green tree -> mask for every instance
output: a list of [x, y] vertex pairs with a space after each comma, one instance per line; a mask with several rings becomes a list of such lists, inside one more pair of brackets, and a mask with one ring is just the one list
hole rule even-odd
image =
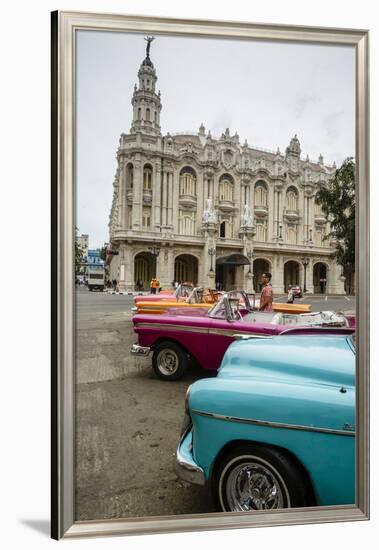
[[316, 196], [316, 203], [321, 205], [322, 210], [330, 223], [330, 233], [323, 238], [336, 240], [336, 249], [333, 255], [338, 264], [342, 265], [345, 271], [350, 271], [354, 270], [355, 260], [355, 163], [353, 158], [347, 158], [337, 170], [328, 183], [319, 190]]
[[83, 250], [80, 246], [77, 239], [78, 237], [78, 229], [79, 228], [75, 227], [75, 273], [78, 274], [82, 265], [82, 263], [81, 259], [83, 255], [84, 251]]
[[105, 263], [106, 259], [106, 248], [105, 246], [100, 249], [100, 257]]

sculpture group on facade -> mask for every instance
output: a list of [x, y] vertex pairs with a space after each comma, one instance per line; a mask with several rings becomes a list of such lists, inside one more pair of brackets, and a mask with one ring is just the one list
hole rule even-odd
[[245, 203], [243, 213], [241, 217], [241, 227], [249, 229], [253, 227], [253, 220], [251, 211], [250, 207], [246, 204]]
[[213, 206], [212, 202], [212, 198], [208, 198], [206, 201], [206, 207], [203, 213], [202, 220], [204, 224], [217, 224], [218, 220], [217, 212], [216, 211]]

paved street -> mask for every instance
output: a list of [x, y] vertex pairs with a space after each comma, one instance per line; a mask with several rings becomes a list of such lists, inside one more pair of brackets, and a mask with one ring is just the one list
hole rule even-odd
[[129, 349], [135, 338], [131, 325], [131, 313], [132, 297], [91, 293], [82, 287], [77, 293], [77, 471], [76, 516], [77, 520], [179, 514], [213, 511], [213, 506], [207, 489], [190, 485], [178, 480], [173, 470], [173, 455], [177, 444], [184, 413], [184, 397], [189, 383], [208, 373], [193, 370], [183, 380], [173, 383], [165, 383], [156, 379], [150, 367], [151, 359], [136, 359], [130, 356]]
[[[185, 392], [190, 383], [199, 378], [209, 376], [208, 372], [193, 368], [183, 380], [173, 383], [160, 382], [152, 373], [151, 359], [133, 358], [128, 352], [135, 339], [131, 323], [132, 297], [92, 292], [83, 287], [77, 290], [77, 451], [76, 520], [179, 514], [200, 513], [214, 511], [208, 489], [191, 485], [179, 480], [173, 470], [173, 456], [177, 443], [183, 416]], [[354, 297], [306, 297], [302, 303], [311, 303], [313, 311], [330, 309], [351, 311], [355, 309]], [[287, 300], [284, 296], [274, 298], [279, 301]]]

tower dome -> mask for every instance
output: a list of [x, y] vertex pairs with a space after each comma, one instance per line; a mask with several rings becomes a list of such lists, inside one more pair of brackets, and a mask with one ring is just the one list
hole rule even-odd
[[156, 85], [157, 79], [155, 67], [150, 57], [150, 50], [151, 44], [154, 39], [155, 38], [151, 36], [144, 37], [147, 43], [146, 50], [146, 55], [140, 66], [138, 73], [139, 86], [135, 85], [132, 99], [133, 111], [133, 120], [131, 128], [131, 133], [141, 132], [156, 135], [161, 133], [160, 126], [160, 115], [161, 107], [160, 92], [156, 93]]
[[298, 139], [296, 133], [293, 138], [291, 140], [289, 145], [287, 146], [286, 151], [286, 155], [291, 155], [300, 157], [301, 152], [300, 143]]

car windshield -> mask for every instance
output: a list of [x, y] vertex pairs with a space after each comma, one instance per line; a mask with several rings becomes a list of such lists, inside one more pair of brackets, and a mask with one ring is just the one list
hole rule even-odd
[[203, 294], [203, 289], [199, 287], [195, 287], [197, 288], [194, 288], [186, 300], [187, 303], [193, 304], [200, 303], [202, 302]]
[[208, 314], [211, 318], [234, 320], [242, 319], [242, 312], [246, 313], [250, 308], [249, 302], [245, 296], [245, 294], [240, 291], [232, 291], [223, 295], [219, 301], [211, 308]]

